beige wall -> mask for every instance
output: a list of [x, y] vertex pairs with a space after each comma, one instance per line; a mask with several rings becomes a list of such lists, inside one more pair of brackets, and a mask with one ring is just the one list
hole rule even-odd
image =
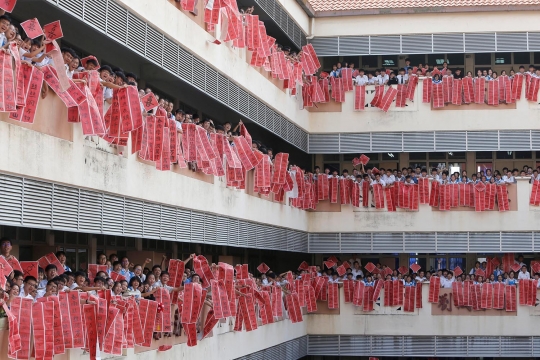
[[498, 12], [441, 13], [393, 14], [329, 17], [316, 18], [312, 34], [318, 37], [341, 36], [388, 35], [422, 34], [466, 32], [504, 32], [537, 31], [532, 24], [536, 23], [537, 11], [519, 11], [505, 12]]

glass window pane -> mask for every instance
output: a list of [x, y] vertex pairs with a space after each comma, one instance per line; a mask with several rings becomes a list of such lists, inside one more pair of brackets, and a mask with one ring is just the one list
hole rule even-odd
[[478, 53], [476, 54], [475, 55], [475, 65], [491, 65], [491, 53]]
[[431, 68], [436, 65], [440, 66], [439, 67], [439, 69], [446, 60], [445, 54], [428, 54], [428, 63], [430, 67]]
[[88, 253], [86, 249], [78, 249], [78, 269], [86, 271], [87, 268], [88, 270]]
[[351, 161], [355, 158], [359, 156], [356, 154], [343, 154], [343, 161]]
[[515, 154], [515, 158], [518, 159], [532, 159], [532, 152], [530, 151], [516, 151]]
[[[513, 61], [514, 64], [525, 65], [529, 65], [530, 63], [530, 53], [528, 52], [515, 52], [517, 53], [513, 53], [514, 58]], [[517, 68], [513, 70], [518, 70]]]
[[429, 162], [429, 166], [428, 173], [430, 173], [432, 168], [438, 168], [442, 169], [443, 168], [447, 168], [446, 163], [445, 161], [442, 161], [438, 162]]
[[96, 242], [98, 246], [104, 246], [105, 244], [104, 235], [94, 235], [96, 238]]
[[511, 64], [511, 53], [495, 53], [495, 64]]
[[361, 57], [362, 65], [363, 68], [379, 68], [378, 57], [377, 55], [372, 55], [370, 56], [363, 56]]
[[135, 246], [135, 238], [126, 238], [126, 247], [131, 248], [135, 248], [136, 244]]
[[429, 154], [429, 159], [432, 160], [446, 159], [446, 153], [442, 152], [432, 152], [430, 153]]
[[398, 63], [398, 55], [383, 55], [382, 58], [382, 67], [396, 67]]
[[46, 241], [46, 233], [45, 229], [32, 229], [32, 241], [35, 242], [45, 243]]
[[412, 64], [410, 65], [414, 67], [419, 65], [420, 64], [425, 64], [426, 58], [427, 57], [423, 54], [413, 54], [415, 55], [411, 55], [407, 56]]
[[[66, 244], [73, 244], [73, 245], [77, 244], [77, 235], [79, 234], [72, 232], [65, 232], [65, 240]], [[56, 241], [56, 235], [55, 237], [55, 243]], [[61, 244], [61, 241], [60, 242]]]
[[399, 153], [383, 153], [382, 156], [382, 160], [385, 161], [399, 161]]
[[323, 156], [323, 160], [326, 161], [340, 161], [340, 155], [338, 154], [326, 154], [324, 155]]
[[466, 157], [466, 153], [464, 152], [449, 152], [448, 154], [448, 158], [449, 160], [460, 159], [465, 159]]
[[409, 155], [409, 159], [412, 160], [425, 160], [427, 157], [427, 153], [423, 152], [416, 152], [414, 153], [410, 153]]
[[485, 163], [477, 163], [477, 172], [480, 172], [485, 174], [488, 169], [493, 170], [493, 165], [491, 162], [487, 162]]
[[480, 152], [476, 152], [476, 159], [492, 159], [493, 157], [492, 152], [488, 151], [482, 151]]
[[342, 64], [343, 67], [348, 67], [352, 64], [354, 64], [354, 68], [358, 68], [360, 63], [359, 59], [361, 58], [358, 56], [347, 56], [345, 57], [344, 58]]
[[[413, 168], [414, 170], [418, 165], [422, 170], [422, 168], [426, 168], [426, 162], [409, 162], [409, 166]], [[430, 173], [430, 171], [427, 172]]]
[[496, 158], [499, 159], [513, 159], [513, 152], [511, 151], [497, 151], [496, 154]]
[[446, 58], [449, 66], [465, 65], [464, 64], [464, 54], [447, 54]]
[[20, 241], [31, 241], [32, 239], [32, 235], [31, 237], [32, 231], [32, 229], [30, 228], [18, 228], [17, 240]]
[[2, 226], [0, 229], [2, 230], [1, 233], [3, 237], [7, 237], [11, 239], [16, 239], [17, 237], [17, 229], [16, 227], [8, 226]]
[[449, 268], [452, 269], [453, 269], [459, 266], [465, 273], [466, 259], [464, 258], [449, 258]]
[[[534, 62], [532, 63], [540, 63], [540, 52], [535, 52], [534, 55]], [[526, 66], [526, 70], [528, 70], [528, 66]]]
[[331, 71], [334, 64], [335, 65], [339, 61], [339, 57], [338, 56], [335, 56], [331, 57], [323, 57], [319, 59], [321, 60], [323, 69], [326, 69], [327, 71]]

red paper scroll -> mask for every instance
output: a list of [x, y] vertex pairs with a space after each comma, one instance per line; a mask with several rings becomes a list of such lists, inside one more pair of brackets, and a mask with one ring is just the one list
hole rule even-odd
[[481, 303], [480, 307], [483, 309], [492, 309], [493, 307], [493, 284], [489, 283], [486, 283], [482, 285], [481, 298]]
[[450, 184], [439, 185], [440, 200], [439, 203], [439, 210], [443, 211], [447, 211], [450, 210], [451, 204], [451, 189]]
[[405, 107], [406, 105], [407, 85], [402, 84], [398, 84], [400, 85], [397, 85], [396, 106], [397, 107]]
[[474, 81], [474, 102], [478, 104], [483, 104], [485, 101], [485, 78], [475, 78]]
[[101, 265], [93, 264], [89, 264], [88, 267], [88, 277], [92, 283], [98, 272], [103, 272], [107, 273], [108, 267], [107, 265]]
[[471, 77], [466, 77], [461, 80], [462, 84], [463, 92], [463, 102], [467, 104], [472, 103], [474, 100], [474, 95], [473, 78]]
[[396, 97], [398, 90], [392, 87], [388, 87], [388, 89], [385, 94], [382, 98], [379, 107], [385, 112], [389, 111], [390, 106]]
[[378, 209], [382, 209], [384, 208], [384, 204], [383, 191], [382, 185], [378, 184], [373, 184], [373, 194], [375, 206]]
[[407, 86], [406, 98], [412, 101], [414, 101], [414, 98], [415, 92], [419, 79], [417, 75], [411, 75], [410, 77], [409, 75], [409, 80]]
[[142, 126], [142, 115], [140, 105], [140, 101], [138, 91], [136, 86], [128, 86], [118, 90], [118, 94], [120, 107], [121, 129], [122, 133], [130, 132]]
[[108, 310], [106, 330], [104, 340], [103, 348], [103, 352], [114, 355], [122, 355], [123, 337], [124, 323], [122, 315], [119, 307], [115, 307], [111, 306]]
[[423, 87], [422, 92], [422, 102], [425, 103], [431, 103], [432, 97], [432, 92], [433, 84], [431, 79], [429, 78], [425, 78], [422, 83]]
[[377, 280], [375, 284], [373, 295], [373, 301], [377, 301], [379, 297], [384, 285], [384, 281], [382, 280]]
[[16, 111], [16, 95], [14, 81], [13, 77], [12, 58], [10, 52], [2, 52], [0, 55], [0, 71], [2, 72], [2, 76], [0, 79], [0, 111], [7, 112]]
[[405, 287], [405, 295], [403, 311], [406, 312], [414, 312], [415, 306], [415, 298], [416, 288], [412, 286], [409, 286]]
[[234, 147], [241, 162], [246, 171], [253, 169], [258, 163], [257, 159], [254, 154], [246, 139], [242, 136], [234, 137], [234, 141], [235, 147]]
[[96, 359], [97, 342], [98, 338], [97, 336], [96, 317], [96, 311], [94, 305], [83, 305], [83, 312], [85, 317], [87, 334], [86, 334], [90, 355], [90, 359]]
[[437, 207], [439, 203], [440, 184], [439, 182], [434, 180], [431, 184], [431, 191], [429, 201], [429, 206], [433, 207]]
[[514, 101], [518, 99], [521, 99], [522, 88], [523, 80], [523, 75], [519, 74], [515, 74], [511, 82], [511, 99]]
[[343, 280], [344, 292], [344, 299], [345, 303], [352, 303], [354, 295], [354, 280]]
[[393, 284], [392, 280], [386, 280], [384, 283], [384, 306], [393, 306], [394, 304], [393, 288]]
[[64, 268], [57, 258], [54, 253], [50, 253], [38, 259], [39, 266], [43, 268], [44, 269], [50, 264], [54, 264], [57, 268], [57, 274], [61, 275], [62, 274], [64, 273]]
[[10, 302], [11, 312], [14, 317], [15, 321], [10, 321], [10, 325], [13, 325], [18, 324], [18, 331], [16, 331], [16, 326], [13, 327], [13, 331], [10, 326], [10, 332], [8, 356], [13, 359], [30, 359], [31, 331], [31, 327], [32, 317], [28, 315], [32, 313], [32, 299], [16, 297]]
[[374, 303], [373, 298], [374, 287], [372, 286], [366, 286], [364, 287], [363, 298], [363, 311], [367, 312], [372, 311], [373, 311], [374, 307]]
[[331, 309], [339, 309], [339, 293], [338, 284], [336, 283], [329, 283], [328, 286], [328, 308]]
[[496, 188], [497, 192], [497, 196], [498, 208], [500, 212], [507, 211], [509, 211], [509, 207], [508, 192], [507, 185], [498, 185]]
[[299, 303], [298, 294], [296, 293], [286, 294], [286, 296], [287, 312], [292, 323], [302, 322], [303, 320], [301, 309]]
[[496, 80], [492, 80], [487, 82], [488, 87], [487, 88], [487, 104], [497, 106], [499, 103], [499, 82], [497, 78]]
[[47, 359], [52, 359], [54, 352], [54, 339], [53, 332], [48, 329], [49, 324], [53, 324], [54, 306], [52, 302], [47, 302], [43, 301], [32, 304], [32, 319], [34, 339], [34, 348], [36, 360]]
[[531, 77], [530, 82], [527, 93], [527, 100], [534, 102], [538, 102], [538, 94], [540, 83], [540, 78], [535, 77]]
[[451, 99], [452, 104], [457, 105], [461, 105], [462, 103], [462, 94], [463, 86], [462, 79], [453, 79], [452, 94], [452, 101]]
[[227, 293], [224, 282], [220, 280], [211, 279], [210, 281], [211, 285], [213, 306], [214, 315], [216, 319], [220, 319], [232, 316], [230, 309]]
[[433, 94], [433, 108], [440, 108], [444, 107], [444, 95], [443, 84], [441, 83], [437, 83], [439, 84], [432, 84], [433, 90], [432, 89]]
[[204, 300], [202, 297], [202, 288], [200, 284], [190, 283], [185, 285], [184, 292], [184, 296], [182, 309], [181, 316], [181, 324], [189, 324], [196, 323], [199, 316], [199, 309], [201, 305]]
[[501, 283], [494, 283], [493, 286], [493, 308], [496, 309], [504, 309], [504, 302], [505, 288], [505, 284]]
[[144, 299], [140, 299], [139, 306], [139, 310], [140, 318], [144, 336], [144, 342], [140, 345], [146, 347], [150, 347], [152, 342], [152, 336], [155, 325], [157, 310], [158, 303], [156, 301], [152, 301]]
[[420, 204], [428, 204], [429, 202], [429, 179], [427, 178], [418, 178], [418, 184], [419, 200]]
[[385, 187], [384, 190], [387, 207], [388, 212], [395, 212], [396, 210], [396, 205], [394, 197], [394, 189], [397, 189], [397, 187]]
[[433, 303], [437, 303], [439, 298], [440, 286], [440, 280], [442, 280], [438, 277], [433, 276], [430, 280], [429, 289], [428, 302]]
[[13, 10], [17, 2], [17, 0], [2, 0], [4, 1], [0, 2], [0, 8], [4, 10], [9, 13], [11, 13]]
[[376, 85], [375, 88], [375, 94], [370, 104], [371, 104], [372, 107], [379, 107], [381, 106], [381, 102], [384, 94], [384, 85]]
[[422, 308], [422, 284], [423, 283], [419, 282], [416, 284], [415, 293], [415, 307], [418, 308]]
[[363, 281], [354, 281], [354, 287], [353, 300], [352, 298], [353, 305], [358, 306], [362, 306], [364, 297], [364, 291], [365, 285]]
[[343, 68], [341, 72], [341, 74], [343, 81], [343, 90], [346, 91], [352, 91], [353, 89], [352, 73], [352, 69], [350, 68]]
[[486, 190], [486, 185], [482, 183], [478, 183], [473, 187], [474, 191], [475, 207], [475, 211], [480, 212], [485, 210], [486, 208], [486, 200], [485, 196]]
[[338, 195], [338, 185], [339, 179], [335, 177], [331, 177], [329, 180], [329, 190], [330, 202], [333, 203], [337, 203]]
[[451, 103], [452, 101], [453, 95], [452, 91], [453, 85], [453, 77], [449, 76], [443, 76], [442, 80], [443, 90], [443, 95], [444, 103]]
[[354, 87], [355, 91], [355, 95], [354, 110], [364, 110], [365, 108], [365, 100], [366, 90], [365, 85], [358, 85]]
[[535, 206], [540, 206], [540, 181], [536, 180], [534, 180], [532, 185], [529, 204]]
[[164, 288], [158, 288], [156, 292], [154, 292], [154, 296], [157, 302], [163, 304], [163, 310], [159, 313], [157, 315], [154, 331], [157, 332], [172, 332], [171, 319], [171, 304], [170, 295], [168, 290]]
[[516, 302], [517, 301], [516, 296], [516, 286], [514, 285], [509, 285], [505, 287], [505, 307], [507, 312], [513, 312], [517, 311], [517, 307]]
[[272, 286], [271, 298], [272, 306], [272, 312], [274, 317], [283, 317], [282, 293], [282, 290], [280, 286]]

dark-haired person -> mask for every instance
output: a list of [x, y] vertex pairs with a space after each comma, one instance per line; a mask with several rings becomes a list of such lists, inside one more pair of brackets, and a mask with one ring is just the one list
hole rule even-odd
[[7, 39], [6, 34], [5, 34], [11, 24], [11, 18], [5, 14], [0, 16], [0, 47], [2, 47], [8, 43]]
[[45, 278], [39, 283], [38, 288], [40, 289], [44, 289], [48, 283], [50, 281], [56, 277], [57, 275], [57, 266], [53, 264], [48, 264], [45, 269]]
[[72, 271], [66, 264], [67, 257], [64, 251], [58, 251], [56, 254], [56, 256], [63, 267], [64, 271], [68, 271], [70, 272]]
[[31, 299], [35, 301], [37, 294], [37, 289], [38, 283], [36, 278], [32, 276], [26, 276], [24, 279], [24, 283], [23, 290], [21, 293], [20, 297]]

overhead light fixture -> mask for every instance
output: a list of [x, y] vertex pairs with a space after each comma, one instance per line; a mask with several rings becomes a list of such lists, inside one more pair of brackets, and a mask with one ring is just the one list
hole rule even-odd
[[451, 156], [453, 156], [453, 153], [451, 152], [447, 153]]
[[388, 153], [388, 156], [392, 158], [394, 158], [394, 154], [392, 153]]
[[512, 155], [513, 152], [511, 151], [507, 151], [508, 156], [509, 155]]

